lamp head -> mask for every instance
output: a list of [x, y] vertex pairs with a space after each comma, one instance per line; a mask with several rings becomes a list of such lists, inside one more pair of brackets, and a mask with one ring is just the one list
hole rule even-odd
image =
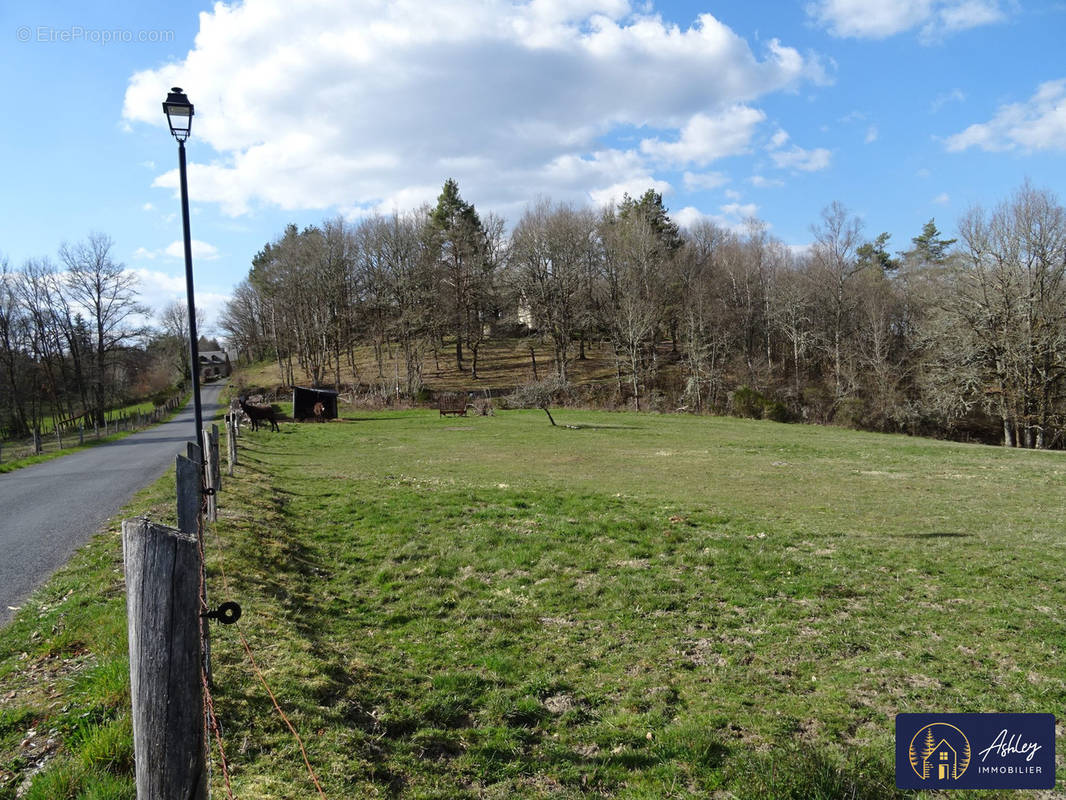
[[180, 87], [173, 87], [162, 105], [172, 134], [180, 143], [186, 141], [191, 131], [191, 123], [194, 112], [194, 108]]

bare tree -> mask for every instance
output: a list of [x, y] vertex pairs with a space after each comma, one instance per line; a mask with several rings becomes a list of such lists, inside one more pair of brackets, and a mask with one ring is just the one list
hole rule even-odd
[[569, 206], [554, 206], [546, 199], [527, 209], [512, 234], [511, 271], [517, 293], [530, 308], [535, 327], [551, 341], [555, 355], [556, 374], [565, 383], [575, 336], [582, 322], [580, 293], [589, 251], [595, 230], [595, 218], [589, 210], [576, 210]]
[[834, 202], [822, 212], [822, 225], [811, 227], [815, 240], [811, 253], [811, 275], [816, 284], [817, 297], [821, 306], [825, 336], [824, 345], [830, 357], [835, 398], [839, 401], [853, 388], [853, 374], [845, 374], [846, 345], [855, 303], [852, 282], [861, 269], [856, 252], [861, 243], [861, 224], [857, 218], [851, 216], [840, 203]]
[[[178, 376], [179, 383], [191, 379], [189, 341], [188, 307], [184, 301], [173, 301], [161, 311], [158, 320], [165, 337], [164, 347], [173, 369]], [[206, 319], [203, 310], [197, 306], [196, 313], [196, 325], [198, 332], [205, 329]]]
[[979, 208], [972, 209], [961, 221], [959, 234], [965, 248], [964, 266], [959, 276], [959, 294], [955, 311], [971, 333], [986, 375], [985, 396], [1002, 423], [1004, 445], [1043, 448], [1050, 430], [1060, 426], [1063, 385], [1066, 369], [1061, 355], [1066, 349], [1066, 212], [1049, 191], [1037, 190], [1027, 183], [989, 216]]
[[92, 417], [102, 424], [113, 376], [109, 375], [110, 359], [115, 350], [143, 333], [142, 327], [136, 324], [138, 316], [148, 313], [147, 309], [136, 301], [137, 276], [111, 257], [113, 242], [106, 234], [93, 233], [84, 241], [73, 245], [63, 244], [60, 249], [60, 256], [66, 268], [65, 284], [72, 304], [85, 312], [93, 334]]

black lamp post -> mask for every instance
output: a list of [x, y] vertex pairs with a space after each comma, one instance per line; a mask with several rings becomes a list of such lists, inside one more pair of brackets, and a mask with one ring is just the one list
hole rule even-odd
[[186, 166], [185, 143], [190, 134], [194, 108], [181, 88], [173, 87], [162, 105], [172, 134], [178, 142], [181, 202], [182, 206], [185, 264], [187, 291], [187, 305], [189, 321], [189, 344], [196, 432], [194, 442], [200, 447], [203, 427], [200, 392], [198, 342], [195, 308]]

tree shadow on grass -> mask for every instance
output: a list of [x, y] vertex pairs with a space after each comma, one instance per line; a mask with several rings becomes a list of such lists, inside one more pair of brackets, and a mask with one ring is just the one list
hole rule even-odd
[[911, 795], [896, 788], [893, 770], [889, 764], [864, 756], [849, 759], [845, 764], [828, 752], [810, 745], [792, 745], [762, 753], [746, 755], [735, 752], [725, 766], [727, 784], [739, 800], [774, 797], [783, 800], [893, 800]]
[[951, 538], [972, 538], [974, 534], [957, 532], [926, 532], [924, 533], [906, 533], [901, 535], [905, 538], [924, 539]]
[[580, 423], [575, 424], [568, 424], [564, 426], [569, 429], [576, 430], [642, 430], [644, 426], [608, 424]]

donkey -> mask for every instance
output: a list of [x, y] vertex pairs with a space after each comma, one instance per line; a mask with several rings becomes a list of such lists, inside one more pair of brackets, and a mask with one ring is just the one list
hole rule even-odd
[[248, 405], [242, 396], [239, 400], [239, 404], [242, 411], [249, 417], [253, 431], [258, 430], [260, 421], [266, 420], [270, 422], [272, 431], [280, 431], [273, 408]]

